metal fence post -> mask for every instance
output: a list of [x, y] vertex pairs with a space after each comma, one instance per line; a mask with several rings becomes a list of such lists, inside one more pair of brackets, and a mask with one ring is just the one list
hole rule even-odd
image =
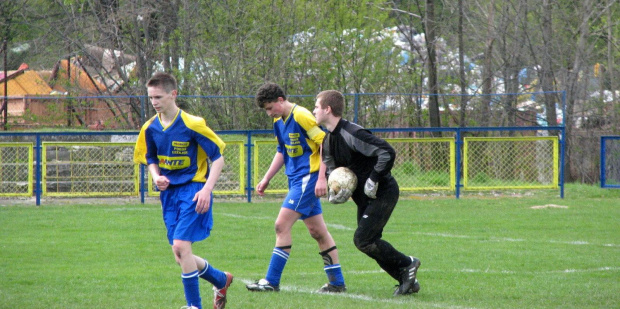
[[145, 191], [147, 191], [145, 186], [146, 184], [144, 180], [145, 176], [145, 166], [142, 164], [140, 164], [140, 183], [139, 181], [140, 190], [139, 188], [140, 193], [141, 203], [144, 204], [145, 202]]
[[[566, 142], [565, 138], [565, 126], [563, 125], [560, 130], [561, 131], [560, 146], [560, 162], [561, 160], [560, 167], [560, 178], [559, 182], [560, 188], [560, 196], [563, 200], [564, 196], [564, 178], [565, 156], [565, 146]], [[563, 118], [563, 122], [564, 124], [564, 120]]]
[[606, 172], [605, 168], [606, 164], [605, 150], [606, 146], [605, 141], [605, 137], [601, 135], [600, 140], [600, 155], [599, 153], [600, 159], [600, 184], [601, 188], [604, 188], [605, 186]]
[[253, 148], [252, 141], [252, 131], [247, 131], [247, 142], [246, 146], [247, 150], [247, 157], [246, 161], [247, 163], [247, 179], [246, 183], [247, 201], [249, 203], [251, 202], [253, 186], [252, 185], [252, 146]]
[[35, 188], [36, 194], [36, 206], [40, 206], [41, 192], [42, 188], [41, 184], [42, 178], [41, 180], [42, 168], [42, 155], [41, 136], [38, 134], [36, 134], [36, 144], [35, 148], [37, 161], [36, 159], [36, 184]]
[[456, 180], [455, 185], [455, 191], [456, 199], [459, 199], [460, 195], [461, 181], [460, 183], [461, 177], [461, 163], [462, 157], [461, 159], [462, 143], [463, 145], [461, 138], [461, 129], [457, 127], [456, 132], [455, 138], [456, 164], [455, 171], [456, 175], [455, 176]]

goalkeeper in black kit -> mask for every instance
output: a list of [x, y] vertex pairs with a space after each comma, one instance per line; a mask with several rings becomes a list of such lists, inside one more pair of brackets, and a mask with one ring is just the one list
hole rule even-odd
[[336, 168], [343, 166], [352, 170], [358, 178], [357, 186], [352, 194], [345, 189], [335, 194], [329, 193], [329, 201], [333, 203], [344, 203], [350, 195], [357, 206], [357, 228], [354, 234], [354, 243], [359, 250], [375, 260], [382, 269], [400, 283], [393, 296], [416, 293], [421, 289], [416, 277], [417, 271], [421, 264], [420, 260], [414, 257], [406, 255], [397, 250], [388, 242], [382, 239], [382, 233], [399, 199], [399, 187], [391, 172], [395, 159], [395, 151], [384, 139], [374, 136], [371, 132], [356, 124], [341, 118], [344, 107], [344, 96], [336, 90], [327, 90], [318, 94], [313, 112], [318, 124], [328, 131], [323, 141], [322, 159], [326, 166], [328, 174]]

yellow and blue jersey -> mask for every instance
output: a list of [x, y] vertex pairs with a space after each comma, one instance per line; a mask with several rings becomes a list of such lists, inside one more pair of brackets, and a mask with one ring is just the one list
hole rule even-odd
[[277, 139], [278, 143], [277, 151], [283, 154], [285, 165], [285, 172], [288, 177], [301, 177], [319, 170], [320, 160], [321, 160], [319, 150], [325, 134], [317, 124], [315, 118], [310, 111], [303, 107], [294, 104], [293, 108], [286, 119], [278, 118], [274, 119], [274, 133]]
[[205, 182], [209, 172], [209, 165], [207, 159], [214, 161], [221, 157], [226, 144], [207, 126], [203, 118], [191, 115], [179, 110], [174, 120], [166, 128], [162, 124], [157, 114], [143, 125], [139, 134], [134, 153], [134, 162], [148, 165], [157, 163], [161, 170], [161, 174], [167, 177], [172, 185], [179, 185], [191, 182]]

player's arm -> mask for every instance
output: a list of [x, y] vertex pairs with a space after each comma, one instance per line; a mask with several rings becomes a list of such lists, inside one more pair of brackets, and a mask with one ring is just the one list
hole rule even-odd
[[147, 138], [147, 134], [146, 132], [149, 127], [157, 116], [155, 116], [149, 120], [142, 126], [138, 136], [134, 150], [134, 157], [133, 159], [136, 164], [142, 164], [147, 165], [149, 164], [147, 156], [151, 154], [148, 151], [149, 148], [154, 149], [153, 142], [151, 137]]
[[284, 157], [282, 153], [277, 151], [268, 170], [261, 181], [256, 185], [256, 191], [260, 196], [264, 195], [264, 191], [268, 186], [270, 181], [277, 173], [281, 169], [284, 164]]
[[[301, 112], [295, 114], [295, 119], [300, 126], [305, 130], [308, 136], [318, 148], [319, 154], [319, 174], [317, 182], [315, 186], [315, 195], [319, 197], [327, 194], [327, 188], [326, 171], [327, 169], [322, 159], [322, 151], [323, 144], [326, 134], [318, 125], [314, 116], [309, 112]], [[309, 164], [316, 166], [312, 161]]]
[[149, 174], [150, 173], [151, 174], [153, 181], [158, 189], [158, 190], [162, 191], [166, 190], [169, 184], [169, 181], [167, 177], [160, 174], [161, 172], [159, 165], [156, 163], [152, 163], [148, 165]]
[[351, 140], [351, 145], [353, 149], [361, 153], [367, 157], [377, 157], [377, 161], [364, 185], [364, 193], [372, 199], [376, 198], [380, 180], [385, 176], [389, 174], [393, 166], [395, 158], [395, 151], [386, 141], [373, 135], [370, 131], [364, 130], [357, 130]]
[[[319, 173], [317, 182], [315, 186], [315, 194], [317, 197], [321, 197], [326, 195], [327, 193], [327, 189], [326, 166], [322, 159], [321, 161], [320, 159], [319, 166]], [[322, 158], [323, 147], [321, 143], [319, 150]]]
[[212, 162], [209, 172], [209, 176], [206, 181], [205, 184], [201, 190], [194, 195], [193, 201], [197, 201], [196, 208], [196, 212], [200, 214], [207, 212], [209, 210], [211, 198], [211, 194], [213, 191], [215, 185], [220, 176], [225, 163], [223, 155], [219, 157], [219, 158]]
[[322, 162], [324, 163], [325, 167], [325, 172], [327, 178], [331, 172], [336, 168], [336, 164], [334, 158], [331, 154], [329, 147], [328, 139], [327, 135], [323, 142], [321, 145], [321, 154]]
[[142, 137], [139, 137], [136, 148], [136, 152], [135, 156], [138, 156], [141, 162], [142, 163], [147, 164], [148, 171], [150, 173], [154, 183], [158, 190], [163, 191], [167, 189], [169, 185], [169, 179], [165, 176], [161, 175], [161, 170], [159, 166], [159, 160], [157, 150], [157, 146], [151, 135], [146, 134], [147, 125], [146, 123], [141, 131]]
[[372, 181], [377, 182], [384, 176], [391, 172], [394, 162], [396, 153], [389, 143], [382, 139], [365, 130], [358, 130], [355, 134], [350, 144], [351, 148], [361, 153], [367, 157], [377, 157], [377, 161], [369, 177]]

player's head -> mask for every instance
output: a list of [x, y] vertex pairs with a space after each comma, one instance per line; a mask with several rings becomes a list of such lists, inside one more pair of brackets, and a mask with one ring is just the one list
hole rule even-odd
[[177, 91], [176, 89], [177, 85], [176, 79], [170, 74], [158, 72], [153, 75], [146, 84], [148, 97], [154, 109], [158, 113], [176, 112], [177, 107], [176, 103]]
[[326, 90], [319, 93], [316, 98], [318, 103], [322, 109], [327, 109], [327, 107], [331, 107], [331, 113], [336, 117], [342, 117], [345, 102], [343, 94], [336, 90]]
[[284, 101], [286, 101], [286, 96], [283, 89], [278, 85], [274, 83], [267, 83], [259, 88], [255, 97], [256, 103], [260, 108], [265, 108], [266, 103], [271, 103], [277, 101], [280, 97]]
[[152, 87], [158, 87], [162, 88], [165, 92], [169, 93], [172, 91], [177, 89], [177, 82], [175, 77], [170, 74], [162, 72], [157, 72], [148, 80], [146, 84], [147, 88]]

